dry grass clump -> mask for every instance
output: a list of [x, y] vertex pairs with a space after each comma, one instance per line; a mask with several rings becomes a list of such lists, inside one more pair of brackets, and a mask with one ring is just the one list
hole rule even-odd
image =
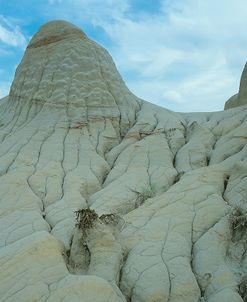
[[76, 222], [75, 226], [83, 233], [83, 237], [87, 237], [88, 233], [86, 232], [90, 229], [93, 228], [95, 223], [97, 220], [102, 224], [109, 225], [118, 226], [119, 228], [124, 226], [125, 221], [118, 215], [113, 213], [109, 214], [103, 214], [100, 216], [93, 210], [89, 208], [85, 208], [87, 209], [81, 209], [77, 211], [75, 211], [76, 217]]
[[97, 213], [89, 208], [85, 208], [87, 209], [83, 209], [76, 211], [75, 210], [76, 216], [76, 227], [79, 229], [83, 231], [85, 231], [93, 227], [94, 223], [97, 219], [98, 217]]
[[229, 217], [230, 228], [233, 236], [237, 234], [238, 233], [242, 239], [242, 236], [246, 233], [247, 229], [247, 213], [244, 213], [243, 209], [240, 207], [236, 207], [238, 208], [233, 209]]

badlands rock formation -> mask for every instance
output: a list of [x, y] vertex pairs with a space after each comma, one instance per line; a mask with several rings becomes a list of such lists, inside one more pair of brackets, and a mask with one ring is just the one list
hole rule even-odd
[[233, 108], [239, 106], [247, 105], [247, 62], [242, 73], [239, 90], [239, 92], [231, 97], [225, 104], [225, 109]]
[[175, 113], [142, 100], [133, 95], [125, 85], [108, 53], [84, 34], [80, 29], [64, 21], [54, 21], [44, 25], [32, 39], [18, 68], [8, 97], [0, 101], [0, 157], [0, 203], [1, 207], [0, 224], [0, 301], [6, 302], [57, 301], [112, 302], [124, 301], [139, 302], [235, 302], [246, 301], [247, 277], [246, 231], [247, 225], [247, 105], [215, 113]]

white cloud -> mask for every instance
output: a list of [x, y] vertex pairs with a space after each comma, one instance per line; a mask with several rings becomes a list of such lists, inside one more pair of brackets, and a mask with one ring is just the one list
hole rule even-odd
[[10, 46], [20, 47], [24, 48], [25, 47], [27, 43], [27, 39], [26, 38], [17, 24], [15, 24], [5, 17], [4, 17], [0, 15], [0, 42], [1, 42]]
[[114, 42], [115, 47], [111, 52], [122, 74], [135, 72], [135, 79], [132, 75], [131, 80], [126, 79], [129, 85], [135, 93], [145, 99], [151, 100], [161, 105], [180, 111], [208, 111], [222, 109], [225, 101], [238, 90], [240, 75], [247, 56], [247, 37], [243, 29], [247, 26], [247, 17], [246, 2], [241, 0], [215, 1], [181, 0], [176, 1], [163, 1], [163, 9], [158, 16], [145, 14], [145, 18], [136, 20], [128, 18], [128, 14], [123, 14], [112, 23], [105, 19], [99, 19], [98, 25], [102, 26]]
[[123, 15], [126, 10], [128, 9], [129, 5], [127, 0], [74, 0], [48, 0], [49, 4], [54, 7], [50, 7], [49, 16], [57, 16], [59, 19], [64, 18], [73, 22], [79, 23], [88, 22], [92, 24], [99, 24], [103, 20], [107, 20], [110, 22]]

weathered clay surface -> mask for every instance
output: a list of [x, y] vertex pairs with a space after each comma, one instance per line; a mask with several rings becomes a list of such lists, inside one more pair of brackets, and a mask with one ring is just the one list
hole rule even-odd
[[[247, 219], [247, 105], [220, 112], [179, 114], [151, 104], [136, 97], [127, 89], [108, 53], [74, 26], [63, 21], [54, 21], [45, 25], [32, 39], [18, 68], [9, 95], [0, 102], [0, 211], [0, 301], [50, 301], [69, 301], [194, 302], [202, 301], [217, 302], [231, 302], [246, 301], [247, 275], [246, 235]], [[96, 212], [95, 218], [79, 224], [77, 211], [90, 208]]]

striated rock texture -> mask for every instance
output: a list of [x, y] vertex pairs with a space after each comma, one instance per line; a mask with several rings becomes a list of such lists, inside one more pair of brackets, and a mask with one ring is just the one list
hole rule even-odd
[[[59, 301], [88, 301], [175, 302], [235, 302], [246, 301], [247, 291], [247, 245], [247, 105], [220, 112], [178, 114], [144, 101], [133, 95], [125, 85], [108, 53], [84, 34], [80, 29], [64, 21], [53, 21], [44, 25], [32, 39], [18, 68], [8, 97], [0, 102], [0, 233], [0, 302]], [[247, 89], [243, 81], [243, 90]]]

